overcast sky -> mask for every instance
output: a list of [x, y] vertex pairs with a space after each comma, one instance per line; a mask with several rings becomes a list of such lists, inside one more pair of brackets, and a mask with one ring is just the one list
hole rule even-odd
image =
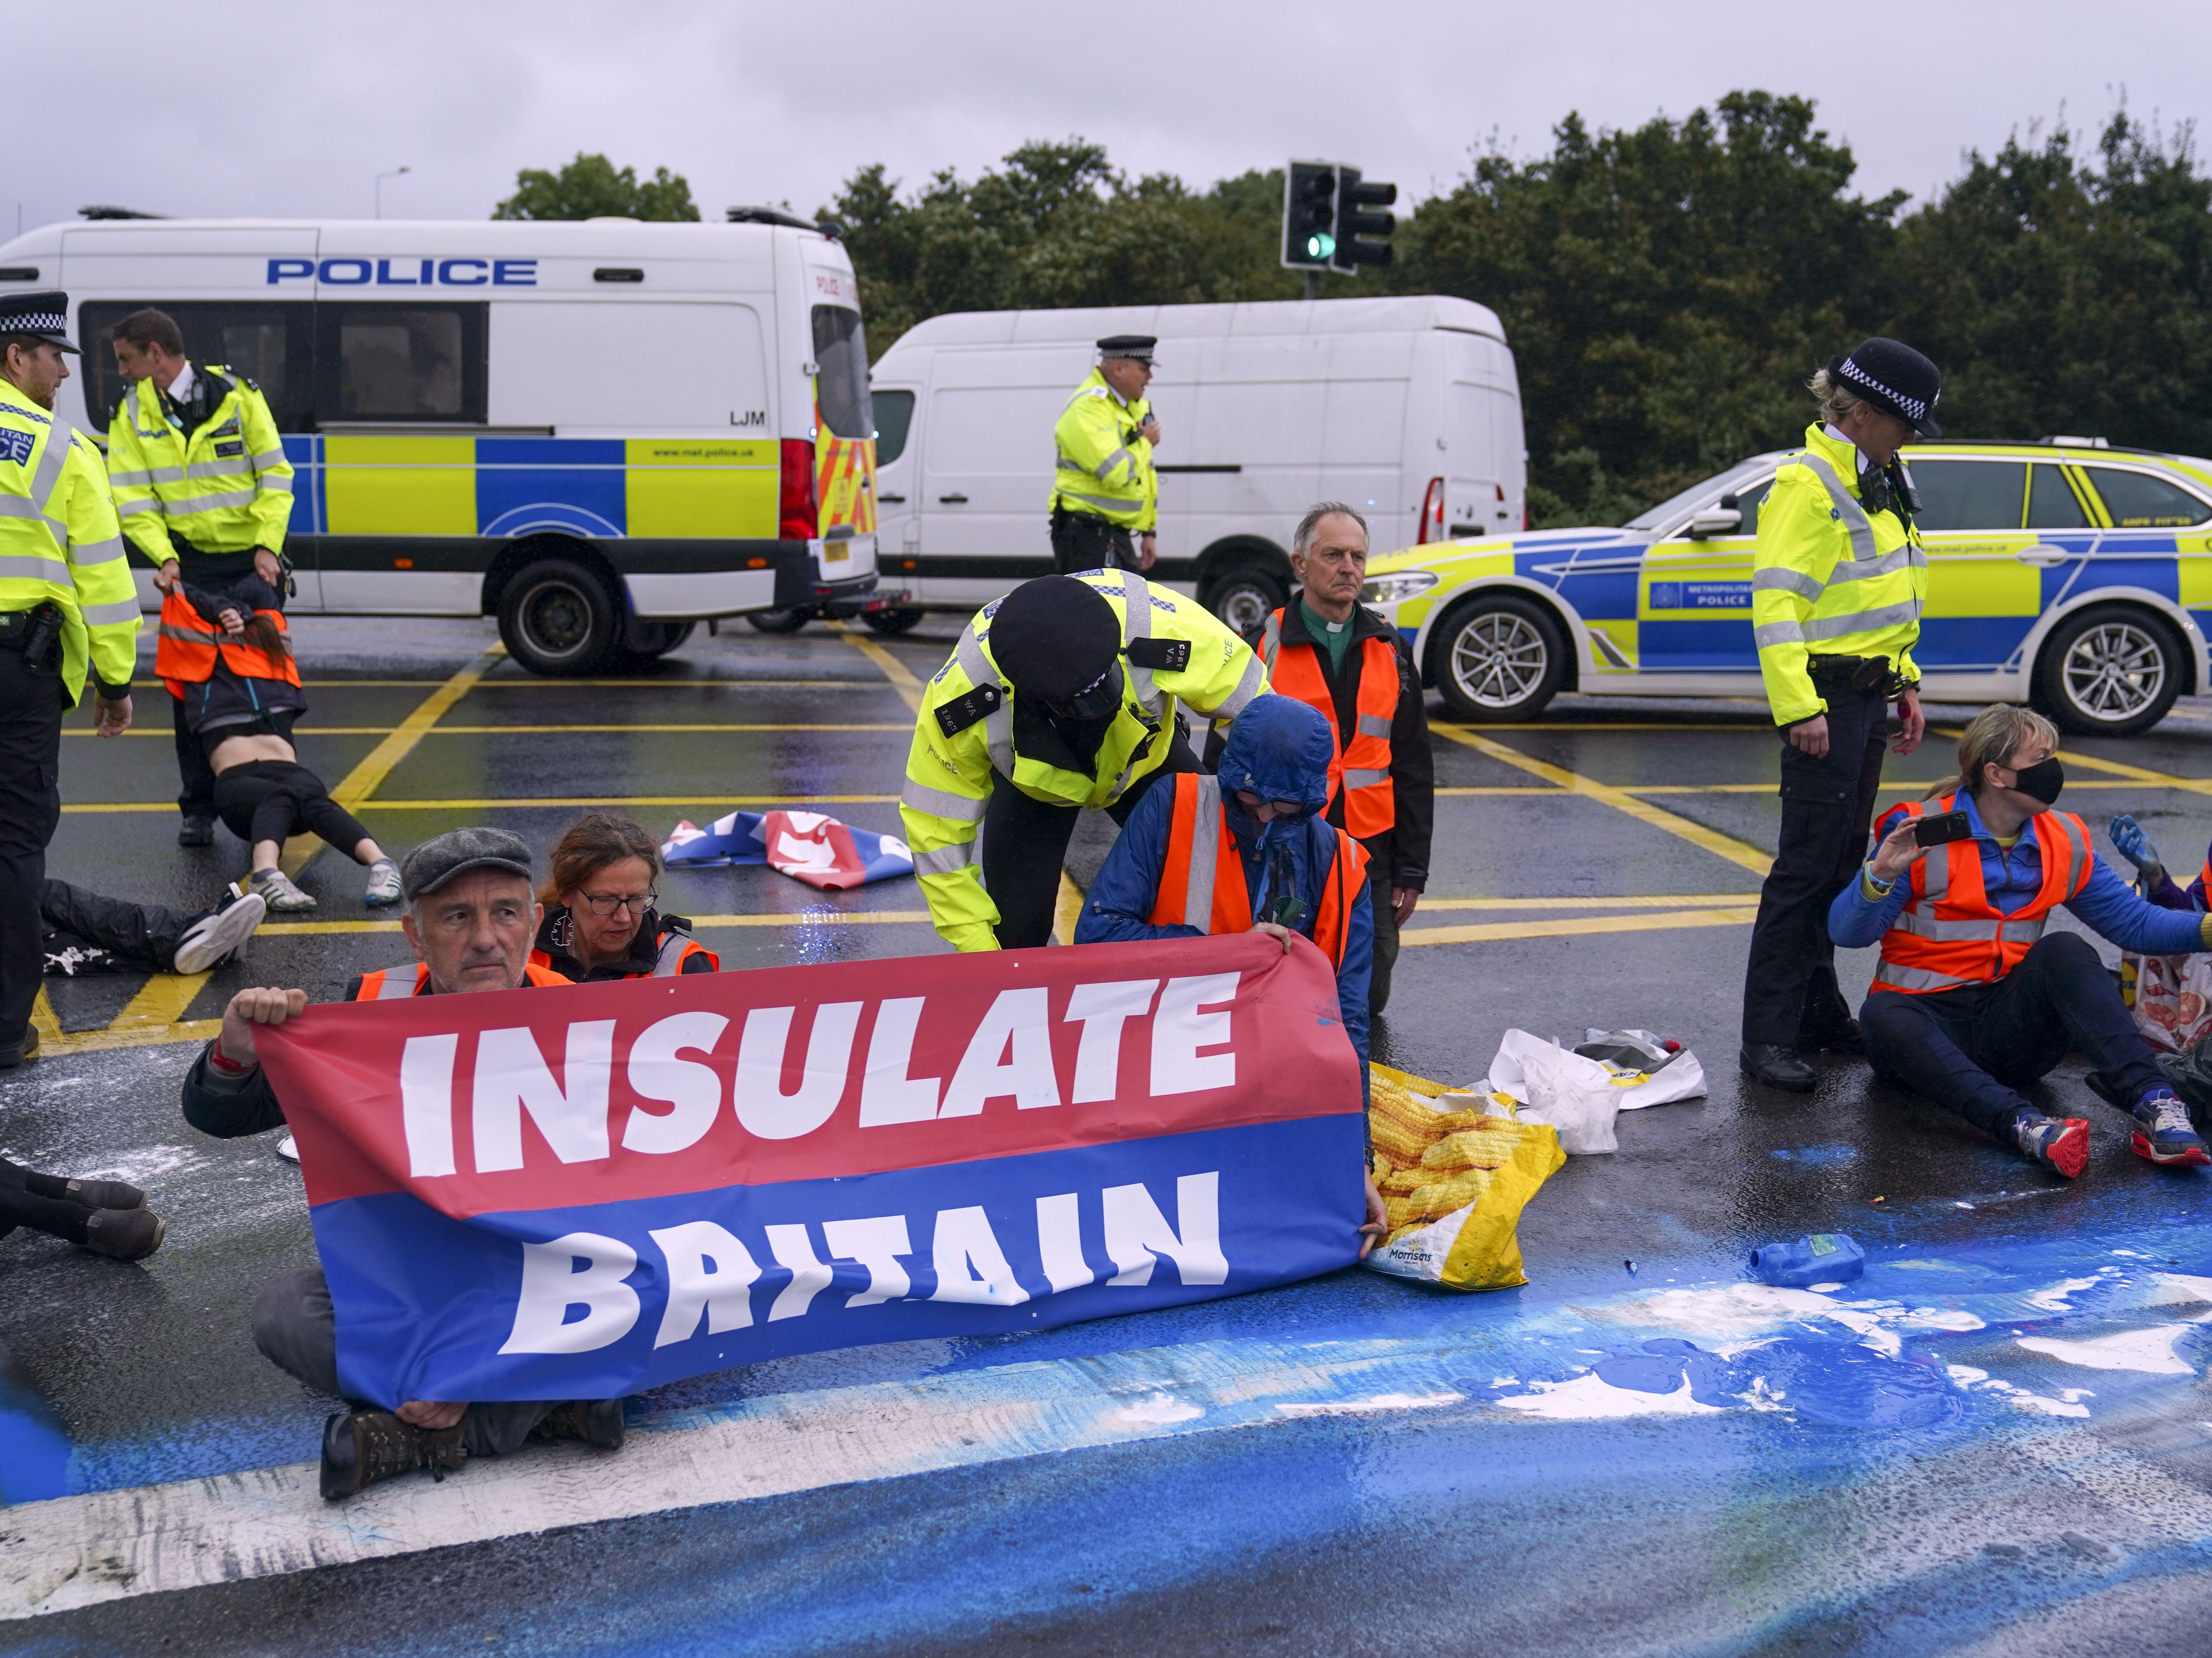
[[1117, 4], [663, 3], [659, 0], [385, 0], [376, 5], [204, 0], [191, 7], [106, 0], [99, 4], [10, 8], [11, 189], [26, 227], [70, 217], [85, 203], [117, 203], [173, 216], [369, 216], [377, 173], [410, 167], [383, 186], [386, 217], [484, 218], [524, 167], [554, 167], [581, 149], [685, 174], [707, 217], [733, 203], [782, 201], [811, 212], [855, 168], [878, 160], [911, 186], [945, 166], [970, 175], [1025, 139], [1079, 135], [1103, 143], [1125, 170], [1174, 172], [1196, 185], [1298, 155], [1346, 161], [1401, 186], [1401, 203], [1449, 186], [1491, 135], [1522, 156], [1540, 151], [1566, 112], [1610, 127], [1683, 113], [1733, 88], [1753, 87], [1815, 98], [1823, 126], [1856, 150], [1863, 188], [1926, 193], [1957, 173], [1963, 153], [2062, 115], [2091, 137], [2118, 100], [2171, 125], [2212, 113], [2212, 5], [2164, 0], [2112, 9], [2033, 0], [2007, 5], [1549, 4], [1436, 0], [1425, 3], [1121, 0]]

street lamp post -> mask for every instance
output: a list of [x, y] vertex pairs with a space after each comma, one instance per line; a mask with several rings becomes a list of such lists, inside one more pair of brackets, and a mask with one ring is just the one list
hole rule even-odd
[[375, 177], [375, 218], [381, 219], [381, 185], [386, 179], [411, 173], [411, 167], [403, 166], [396, 169], [380, 173]]

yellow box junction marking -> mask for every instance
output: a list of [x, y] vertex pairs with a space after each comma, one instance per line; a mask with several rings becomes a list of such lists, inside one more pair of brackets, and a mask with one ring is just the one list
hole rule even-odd
[[921, 681], [904, 665], [880, 644], [841, 621], [831, 621], [830, 628], [878, 668], [893, 686], [910, 709], [919, 714], [924, 686]]

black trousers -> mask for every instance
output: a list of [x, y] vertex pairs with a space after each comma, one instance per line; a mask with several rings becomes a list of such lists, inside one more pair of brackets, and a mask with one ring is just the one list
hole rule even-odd
[[3, 1237], [21, 1225], [82, 1245], [87, 1241], [86, 1224], [94, 1212], [88, 1206], [64, 1197], [64, 1177], [41, 1174], [0, 1157], [0, 1237]]
[[173, 711], [174, 746], [181, 783], [178, 802], [182, 817], [212, 820], [217, 816], [214, 800], [216, 776], [205, 754], [202, 739], [186, 726], [186, 700], [166, 695]]
[[1995, 982], [1923, 995], [1878, 990], [1869, 996], [1860, 1015], [1869, 1060], [1876, 1071], [1996, 1135], [2007, 1135], [2018, 1112], [2034, 1108], [2014, 1090], [2051, 1072], [2072, 1048], [2087, 1054], [2114, 1096], [2131, 1102], [2169, 1084], [2094, 947], [2076, 933], [2051, 932], [2037, 942], [2009, 975]]
[[1138, 561], [1130, 531], [1102, 518], [1056, 508], [1051, 520], [1051, 542], [1057, 573], [1066, 575], [1094, 569], [1137, 568]]
[[330, 797], [326, 787], [314, 773], [294, 762], [264, 760], [246, 762], [227, 768], [216, 779], [215, 802], [217, 814], [232, 833], [248, 841], [282, 841], [295, 834], [311, 831], [351, 858], [359, 841], [370, 837], [363, 824]]
[[41, 909], [46, 849], [59, 822], [58, 764], [62, 725], [68, 705], [57, 674], [31, 671], [20, 652], [0, 649], [0, 1047], [23, 1042], [45, 969]]
[[1749, 952], [1743, 999], [1742, 1042], [1790, 1046], [1850, 1017], [1838, 983], [1826, 917], [1830, 906], [1867, 856], [1887, 728], [1887, 700], [1881, 695], [1823, 683], [1830, 742], [1827, 755], [1816, 760], [1783, 741], [1780, 789], [1782, 812], [1778, 857], [1763, 886]]
[[[1082, 808], [1039, 801], [1022, 792], [1003, 775], [994, 774], [994, 790], [981, 824], [982, 882], [1000, 914], [994, 932], [1002, 949], [1039, 948], [1050, 941], [1066, 849]], [[1107, 811], [1116, 825], [1124, 824], [1145, 793], [1162, 778], [1203, 768], [1180, 732], [1171, 728], [1163, 733], [1170, 742], [1163, 765], [1137, 781]]]
[[186, 931], [209, 911], [191, 914], [109, 897], [48, 878], [41, 889], [40, 914], [45, 929], [46, 971], [68, 975], [105, 973], [167, 973], [172, 971], [176, 951]]

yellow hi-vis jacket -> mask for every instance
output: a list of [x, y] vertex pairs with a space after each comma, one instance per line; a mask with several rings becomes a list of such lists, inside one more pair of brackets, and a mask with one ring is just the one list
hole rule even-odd
[[1106, 598], [1123, 620], [1125, 701], [1104, 734], [1091, 774], [1066, 769], [1018, 751], [1015, 691], [1000, 678], [989, 647], [989, 629], [996, 602], [979, 611], [962, 634], [951, 657], [927, 685], [910, 751], [900, 815], [933, 923], [942, 937], [961, 951], [995, 950], [999, 909], [982, 885], [974, 842], [998, 774], [1036, 800], [1071, 806], [1107, 806], [1166, 762], [1169, 744], [1179, 740], [1175, 721], [1177, 702], [1225, 723], [1267, 689], [1265, 670], [1249, 647], [1195, 602], [1123, 569], [1077, 575]]
[[1893, 509], [1869, 514], [1857, 498], [1858, 452], [1852, 444], [1832, 437], [1817, 423], [1807, 429], [1805, 449], [1784, 460], [1759, 513], [1752, 604], [1754, 635], [1765, 687], [1777, 726], [1788, 726], [1827, 711], [1807, 670], [1808, 655], [1887, 656], [1892, 668], [1916, 683], [1921, 676], [1911, 659], [1927, 587], [1926, 560], [1915, 530]]
[[1060, 507], [1103, 517], [1117, 525], [1141, 534], [1152, 531], [1156, 524], [1158, 484], [1151, 444], [1139, 431], [1151, 412], [1148, 399], [1123, 404], [1096, 368], [1072, 398], [1054, 428], [1058, 465], [1047, 512]]
[[93, 441], [0, 380], [0, 611], [27, 611], [51, 600], [63, 610], [61, 683], [72, 703], [81, 697], [89, 671], [112, 698], [126, 694], [131, 683], [141, 612], [102, 462]]
[[119, 402], [109, 428], [107, 461], [118, 513], [131, 542], [157, 568], [177, 556], [172, 535], [205, 554], [240, 553], [258, 547], [281, 554], [293, 506], [293, 471], [264, 397], [254, 384], [226, 367], [193, 365], [198, 376], [214, 381], [221, 394], [212, 416], [189, 434], [173, 423], [150, 378], [136, 382]]

